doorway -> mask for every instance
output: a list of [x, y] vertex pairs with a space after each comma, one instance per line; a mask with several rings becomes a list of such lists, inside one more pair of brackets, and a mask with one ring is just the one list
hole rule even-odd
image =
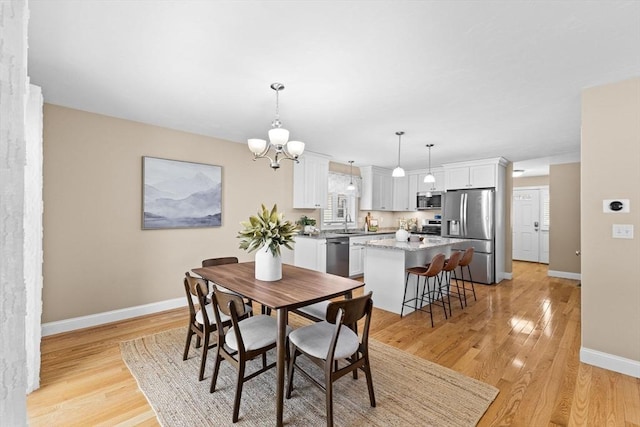
[[540, 187], [527, 187], [513, 188], [513, 216], [512, 220], [513, 232], [512, 240], [513, 244], [512, 258], [516, 260], [543, 263], [549, 264], [549, 190], [547, 185]]

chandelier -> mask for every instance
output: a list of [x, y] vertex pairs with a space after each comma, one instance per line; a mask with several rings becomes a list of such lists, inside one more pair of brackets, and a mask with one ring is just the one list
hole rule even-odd
[[[276, 170], [280, 167], [280, 160], [285, 159], [292, 160], [298, 163], [298, 158], [304, 151], [305, 143], [298, 141], [288, 141], [289, 137], [289, 131], [283, 128], [279, 116], [279, 92], [285, 88], [283, 84], [279, 83], [274, 83], [269, 86], [276, 92], [276, 112], [274, 120], [272, 122], [272, 128], [268, 131], [269, 142], [263, 139], [248, 139], [248, 145], [250, 150], [254, 155], [254, 161], [259, 158], [267, 158], [270, 162], [270, 167]], [[268, 155], [272, 147], [275, 151], [273, 158]]]

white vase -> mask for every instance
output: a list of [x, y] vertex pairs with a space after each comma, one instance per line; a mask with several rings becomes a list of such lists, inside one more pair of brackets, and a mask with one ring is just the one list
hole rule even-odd
[[267, 245], [256, 252], [255, 259], [255, 278], [264, 281], [276, 281], [282, 279], [282, 267], [281, 256], [274, 256], [269, 249]]
[[409, 233], [405, 230], [404, 229], [400, 229], [396, 231], [396, 240], [400, 242], [407, 242], [409, 237]]

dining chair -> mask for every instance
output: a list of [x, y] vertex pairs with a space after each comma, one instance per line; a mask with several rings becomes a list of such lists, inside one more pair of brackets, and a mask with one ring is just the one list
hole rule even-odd
[[[446, 259], [441, 273], [440, 287], [443, 293], [446, 292], [450, 316], [452, 315], [451, 300], [451, 296], [457, 296], [459, 300], [462, 309], [464, 308], [462, 296], [464, 296], [459, 286], [458, 280], [455, 272], [463, 252], [457, 251], [453, 251], [448, 259]], [[457, 289], [453, 290], [451, 286], [451, 281], [452, 275]]]
[[[326, 320], [294, 330], [289, 336], [290, 354], [286, 398], [290, 399], [293, 388], [294, 373], [296, 369], [314, 384], [326, 392], [326, 420], [327, 426], [333, 426], [333, 382], [351, 372], [356, 372], [359, 367], [365, 373], [370, 403], [372, 407], [376, 406], [374, 391], [369, 359], [368, 340], [373, 303], [370, 292], [362, 297], [331, 302], [327, 307]], [[297, 356], [304, 354], [324, 371], [324, 384], [320, 383], [296, 363]], [[348, 325], [355, 325], [361, 318], [365, 318], [363, 330], [360, 336]], [[347, 363], [341, 369], [338, 362]]]
[[[467, 298], [466, 294], [468, 290], [472, 291], [474, 301], [477, 301], [476, 293], [474, 283], [471, 274], [471, 269], [470, 265], [472, 262], [474, 254], [474, 248], [469, 246], [464, 252], [458, 264], [458, 266], [460, 269], [464, 299], [465, 306], [467, 306]], [[467, 288], [466, 284], [467, 280], [465, 280], [464, 267], [467, 267], [468, 274], [469, 278], [468, 281], [470, 284], [470, 289]]]
[[[406, 269], [407, 277], [405, 285], [404, 300], [400, 315], [402, 317], [405, 306], [411, 308], [413, 301], [413, 307], [415, 311], [421, 311], [428, 312], [430, 316], [431, 326], [434, 327], [433, 312], [433, 306], [439, 306], [443, 308], [445, 319], [447, 318], [446, 304], [440, 284], [440, 274], [445, 262], [445, 255], [441, 253], [434, 255], [430, 263], [424, 267], [419, 266]], [[407, 299], [407, 288], [410, 275], [416, 275], [416, 286], [415, 297]], [[420, 289], [420, 277], [424, 277], [424, 283], [422, 293], [418, 290]], [[424, 300], [426, 296], [427, 302], [426, 308], [424, 305]]]
[[[223, 360], [227, 360], [238, 372], [232, 419], [233, 424], [238, 421], [240, 404], [243, 384], [258, 375], [276, 366], [276, 361], [268, 364], [266, 355], [268, 351], [275, 348], [277, 343], [277, 323], [275, 318], [268, 315], [256, 315], [246, 318], [246, 308], [241, 297], [221, 290], [214, 285], [214, 291], [212, 295], [212, 302], [218, 309], [213, 312], [218, 326], [217, 342], [214, 371], [210, 388], [211, 394], [215, 391], [220, 365]], [[262, 357], [262, 368], [245, 376], [245, 370], [247, 362], [258, 357]], [[229, 328], [225, 333], [223, 316], [227, 316], [232, 320]], [[291, 329], [288, 325], [285, 333], [290, 334]]]
[[[240, 262], [237, 257], [220, 257], [216, 258], [212, 258], [206, 259], [202, 261], [202, 267], [208, 267], [229, 264], [236, 263]], [[220, 288], [226, 292], [242, 296], [244, 299], [246, 304], [252, 305], [252, 300], [241, 295], [233, 291], [220, 287]], [[270, 309], [264, 306], [261, 306], [261, 310], [262, 314], [270, 314]]]
[[[193, 336], [196, 335], [196, 348], [202, 347], [202, 351], [199, 375], [199, 380], [203, 381], [208, 350], [217, 344], [215, 342], [210, 344], [210, 334], [215, 331], [217, 327], [213, 313], [213, 305], [208, 303], [207, 299], [208, 289], [207, 283], [204, 279], [191, 276], [189, 272], [185, 272], [184, 284], [189, 310], [189, 322], [185, 346], [183, 354], [183, 360], [187, 360]], [[226, 316], [220, 316], [221, 325], [227, 326], [230, 325], [230, 317]], [[198, 294], [203, 294], [204, 298], [201, 300]]]
[[299, 315], [315, 322], [318, 322], [326, 320], [326, 314], [328, 306], [330, 301], [327, 300], [297, 308], [293, 312]]

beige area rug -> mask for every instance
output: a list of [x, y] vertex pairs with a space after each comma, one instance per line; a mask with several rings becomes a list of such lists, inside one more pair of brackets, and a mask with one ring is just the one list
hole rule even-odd
[[[363, 372], [355, 381], [350, 374], [338, 380], [334, 386], [334, 421], [336, 426], [475, 426], [498, 393], [499, 389], [376, 341], [370, 340], [371, 363], [377, 407], [370, 407], [365, 378]], [[186, 332], [182, 329], [176, 329], [121, 343], [122, 356], [163, 426], [208, 426], [231, 425], [232, 409], [237, 371], [226, 362], [222, 362], [216, 391], [210, 395], [209, 389], [213, 366], [213, 353], [207, 364], [207, 375], [203, 381], [197, 381], [201, 351], [192, 347], [188, 361], [181, 360]], [[275, 368], [244, 383], [238, 426], [275, 425], [275, 403], [276, 385]], [[290, 399], [284, 402], [284, 423], [291, 426], [326, 426], [324, 393], [297, 372], [294, 379], [294, 390]], [[312, 365], [318, 372], [321, 378], [320, 369]]]

